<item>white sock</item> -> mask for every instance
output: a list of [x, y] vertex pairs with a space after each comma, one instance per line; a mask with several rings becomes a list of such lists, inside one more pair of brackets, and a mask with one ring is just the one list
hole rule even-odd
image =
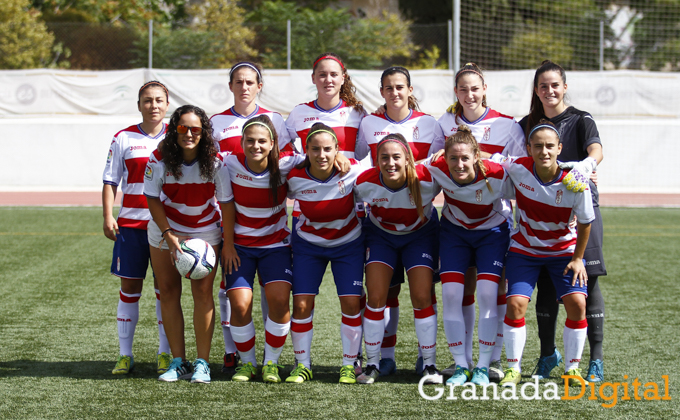
[[465, 325], [465, 356], [470, 367], [473, 360], [472, 353], [472, 348], [474, 337], [474, 330], [476, 313], [475, 310], [475, 295], [470, 295], [468, 296], [464, 296], [462, 305], [463, 317]]
[[414, 309], [415, 327], [417, 337], [422, 353], [424, 367], [436, 365], [436, 349], [437, 327], [437, 320], [434, 308], [430, 305], [429, 307], [422, 309]]
[[384, 312], [385, 322], [385, 326], [384, 335], [381, 346], [381, 358], [387, 358], [395, 360], [395, 348], [397, 340], [397, 332], [400, 314], [398, 297], [387, 300], [387, 306]]
[[[477, 294], [479, 305], [478, 337], [479, 343], [479, 358], [476, 367], [488, 369], [493, 351], [495, 347], [497, 324], [497, 303], [498, 283], [492, 280], [484, 280], [480, 279], [478, 274], [477, 289]], [[498, 275], [494, 277], [498, 280]]]
[[257, 362], [255, 354], [255, 329], [253, 321], [243, 327], [231, 326], [231, 333], [241, 360], [244, 364], [249, 362], [253, 364], [253, 366], [257, 366]]
[[362, 356], [363, 331], [363, 321], [364, 313], [366, 305], [366, 295], [364, 290], [362, 287], [362, 294], [360, 300], [360, 315], [362, 322], [360, 340], [359, 348], [357, 356], [357, 358], [361, 358]]
[[572, 369], [578, 368], [581, 359], [582, 353], [587, 335], [587, 320], [572, 321], [567, 318], [563, 332], [563, 336], [565, 356], [565, 373]]
[[503, 330], [504, 320], [507, 308], [506, 301], [506, 295], [502, 295], [497, 297], [497, 322], [496, 343], [492, 354], [491, 361], [500, 361], [501, 354], [503, 345]]
[[282, 324], [277, 323], [268, 318], [265, 325], [265, 351], [264, 364], [270, 361], [277, 364], [290, 329], [290, 321]]
[[223, 283], [222, 282], [218, 295], [220, 310], [220, 315], [223, 337], [225, 349], [225, 353], [230, 354], [236, 352], [236, 347], [231, 334], [230, 325], [230, 319], [231, 309], [229, 300]]
[[525, 317], [517, 320], [510, 320], [506, 315], [504, 322], [504, 345], [505, 345], [508, 368], [513, 368], [518, 369], [521, 373], [521, 363], [522, 355], [526, 340], [526, 334]]
[[161, 306], [160, 297], [160, 293], [158, 289], [155, 289], [156, 301], [156, 306], [155, 306], [159, 336], [159, 341], [158, 354], [165, 353], [170, 354], [171, 352], [169, 346], [162, 319]]
[[362, 321], [360, 314], [350, 316], [343, 313], [342, 315], [341, 330], [341, 336], [343, 351], [343, 360], [342, 365], [345, 366], [349, 365], [353, 367], [361, 342]]
[[132, 356], [132, 347], [134, 335], [139, 316], [139, 300], [142, 294], [127, 294], [121, 291], [117, 310], [117, 321], [120, 351], [120, 355], [128, 356]]
[[380, 352], [380, 348], [383, 339], [385, 326], [384, 317], [385, 307], [375, 309], [367, 305], [365, 309], [363, 323], [365, 346], [367, 361], [367, 365], [372, 365], [376, 367], [379, 365]]
[[313, 316], [303, 319], [299, 319], [291, 318], [291, 327], [290, 327], [293, 346], [296, 359], [298, 363], [302, 363], [307, 369], [311, 368], [311, 346], [313, 335]]
[[465, 368], [469, 368], [467, 360], [465, 356], [465, 327], [463, 318], [462, 303], [464, 291], [463, 276], [461, 273], [442, 273], [443, 323], [449, 350], [453, 357], [456, 364]]

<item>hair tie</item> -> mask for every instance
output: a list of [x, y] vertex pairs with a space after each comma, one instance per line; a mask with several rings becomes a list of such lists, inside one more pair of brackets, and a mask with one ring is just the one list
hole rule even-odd
[[259, 121], [253, 121], [244, 126], [242, 130], [242, 134], [244, 134], [247, 127], [254, 125], [261, 125], [265, 127], [270, 132], [270, 136], [271, 140], [274, 140], [274, 137], [272, 132], [269, 126], [263, 122]]
[[337, 137], [335, 133], [331, 131], [323, 129], [320, 129], [306, 135], [308, 140], [312, 135], [323, 132], [330, 134], [336, 141], [336, 142], [338, 141]]
[[560, 138], [561, 140], [560, 134], [557, 129], [553, 126], [548, 124], [540, 124], [536, 126], [529, 132], [528, 139], [530, 139], [534, 132], [540, 129], [544, 128], [548, 128], [552, 130], [557, 134], [559, 140]]
[[316, 60], [313, 64], [313, 68], [315, 68], [317, 64], [321, 61], [325, 59], [330, 59], [336, 61], [341, 67], [344, 71], [345, 68], [343, 64], [338, 58], [328, 55], [324, 55]]
[[262, 76], [260, 72], [257, 68], [257, 67], [252, 64], [248, 62], [242, 62], [235, 64], [230, 70], [229, 74], [231, 77], [231, 75], [234, 71], [240, 67], [248, 67], [252, 69], [257, 73], [259, 81], [260, 80], [262, 80]]

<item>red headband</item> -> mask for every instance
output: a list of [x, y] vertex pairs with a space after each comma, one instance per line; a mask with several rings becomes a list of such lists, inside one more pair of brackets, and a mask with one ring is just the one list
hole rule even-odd
[[169, 93], [166, 87], [161, 83], [157, 81], [149, 81], [142, 86], [139, 91], [139, 95], [145, 89], [151, 85], [161, 87], [165, 92], [168, 99], [169, 101]]
[[393, 138], [385, 138], [381, 140], [377, 143], [376, 149], [376, 153], [382, 145], [390, 141], [392, 141], [397, 143], [403, 147], [407, 155], [408, 155], [409, 150], [407, 150], [407, 146], [397, 139]]
[[[464, 68], [459, 70], [456, 74], [455, 79], [456, 84], [458, 79], [463, 73], [472, 73], [477, 75], [481, 78], [483, 83], [484, 83], [484, 78], [482, 74], [475, 70], [471, 68]], [[466, 66], [470, 65], [474, 65], [474, 63], [467, 63]]]
[[313, 65], [313, 68], [315, 68], [317, 64], [321, 61], [325, 59], [330, 59], [335, 61], [340, 65], [343, 70], [345, 69], [343, 63], [338, 59], [334, 57], [329, 55], [325, 55], [316, 60]]

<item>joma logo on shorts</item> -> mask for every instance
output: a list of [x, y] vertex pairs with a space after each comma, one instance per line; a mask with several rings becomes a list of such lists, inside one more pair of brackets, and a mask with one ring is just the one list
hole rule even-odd
[[427, 253], [423, 253], [422, 256], [422, 258], [425, 258], [431, 261], [433, 260], [432, 256], [431, 256], [428, 254]]

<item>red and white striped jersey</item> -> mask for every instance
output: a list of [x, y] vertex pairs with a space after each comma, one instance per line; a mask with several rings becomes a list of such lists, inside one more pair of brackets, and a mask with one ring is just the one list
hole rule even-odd
[[221, 217], [218, 202], [225, 203], [232, 201], [233, 197], [228, 171], [222, 154], [217, 154], [216, 171], [213, 179], [205, 181], [201, 176], [198, 161], [182, 165], [182, 175], [178, 180], [167, 170], [160, 151], [156, 149], [150, 157], [144, 175], [144, 195], [153, 198], [159, 198], [163, 204], [167, 219], [171, 228], [179, 232], [190, 233], [208, 231], [220, 227]]
[[220, 152], [244, 153], [241, 144], [243, 126], [248, 120], [258, 115], [267, 115], [271, 120], [276, 130], [280, 150], [293, 150], [291, 140], [282, 117], [279, 113], [266, 110], [258, 105], [253, 113], [247, 116], [240, 115], [235, 111], [233, 107], [221, 113], [213, 115], [211, 118], [213, 129], [213, 136], [219, 143]]
[[151, 137], [142, 130], [141, 125], [133, 125], [119, 132], [114, 136], [109, 150], [106, 164], [103, 175], [103, 183], [118, 187], [119, 191], [123, 194], [117, 222], [120, 227], [146, 229], [151, 216], [148, 209], [147, 201], [144, 195], [144, 172], [151, 153], [163, 139], [166, 133], [166, 125], [156, 137]]
[[591, 223], [595, 218], [592, 204], [591, 193], [589, 189], [582, 193], [575, 193], [568, 190], [562, 181], [567, 172], [561, 170], [556, 179], [548, 183], [543, 183], [535, 173], [533, 157], [524, 157], [514, 160], [507, 160], [503, 164], [514, 185], [515, 195], [519, 217], [519, 223], [511, 235], [510, 250], [526, 255], [540, 257], [551, 257], [572, 256], [574, 252], [576, 243], [576, 229], [568, 227], [574, 213], [579, 222], [585, 224]]
[[490, 108], [486, 108], [485, 112], [480, 118], [475, 121], [468, 121], [463, 115], [457, 116], [452, 113], [446, 113], [440, 117], [438, 121], [447, 137], [456, 133], [459, 125], [466, 124], [471, 130], [473, 135], [479, 144], [481, 151], [492, 154], [499, 153], [505, 156], [522, 157], [527, 155], [523, 130], [516, 120], [512, 117], [504, 115]]
[[499, 226], [512, 218], [512, 211], [508, 201], [502, 199], [512, 195], [512, 183], [502, 166], [496, 163], [484, 160], [486, 175], [493, 192], [489, 191], [484, 177], [478, 173], [474, 181], [468, 184], [460, 184], [452, 179], [445, 157], [440, 157], [436, 162], [426, 165], [435, 181], [443, 190], [445, 201], [442, 211], [442, 215], [453, 224], [469, 230], [486, 230]]
[[337, 106], [329, 110], [325, 110], [318, 106], [316, 101], [297, 105], [290, 113], [285, 123], [291, 139], [300, 138], [301, 142], [301, 153], [306, 153], [306, 139], [310, 129], [314, 123], [320, 122], [325, 124], [333, 129], [337, 137], [339, 150], [348, 158], [355, 158], [355, 152], [357, 133], [361, 121], [366, 114], [365, 112], [359, 112], [342, 100]]
[[405, 137], [410, 147], [416, 161], [424, 159], [439, 150], [443, 149], [445, 137], [441, 127], [433, 117], [418, 111], [410, 110], [409, 116], [401, 121], [393, 121], [386, 114], [380, 115], [372, 114], [363, 119], [357, 137], [357, 146], [356, 151], [358, 159], [362, 159], [370, 153], [373, 164], [377, 163], [377, 143], [388, 134], [399, 133]]
[[384, 185], [380, 171], [377, 167], [371, 168], [359, 175], [355, 189], [356, 200], [366, 202], [370, 208], [369, 218], [376, 226], [392, 234], [406, 234], [417, 230], [427, 223], [432, 213], [432, 203], [435, 196], [440, 192], [440, 188], [433, 179], [429, 170], [423, 165], [416, 165], [416, 171], [420, 184], [424, 218], [419, 218], [414, 202], [407, 185], [397, 190], [393, 190]]
[[270, 175], [268, 169], [259, 174], [251, 171], [246, 162], [246, 156], [242, 153], [231, 154], [225, 157], [225, 163], [228, 168], [232, 186], [236, 211], [236, 219], [234, 229], [234, 243], [239, 246], [262, 248], [271, 248], [290, 245], [290, 231], [287, 225], [288, 220], [286, 203], [287, 187], [285, 180], [292, 168], [303, 160], [302, 156], [291, 152], [282, 151], [280, 154], [279, 167], [283, 184], [279, 188], [277, 192], [277, 202], [272, 204], [272, 196], [269, 185]]
[[315, 245], [325, 247], [334, 247], [348, 243], [358, 238], [361, 234], [361, 224], [356, 213], [353, 189], [357, 179], [363, 169], [357, 160], [350, 159], [351, 167], [349, 172], [341, 177], [336, 169], [327, 180], [320, 180], [313, 177], [307, 168], [292, 170], [287, 177], [289, 198], [298, 200], [300, 208], [300, 213], [297, 225], [294, 227], [301, 238]]

